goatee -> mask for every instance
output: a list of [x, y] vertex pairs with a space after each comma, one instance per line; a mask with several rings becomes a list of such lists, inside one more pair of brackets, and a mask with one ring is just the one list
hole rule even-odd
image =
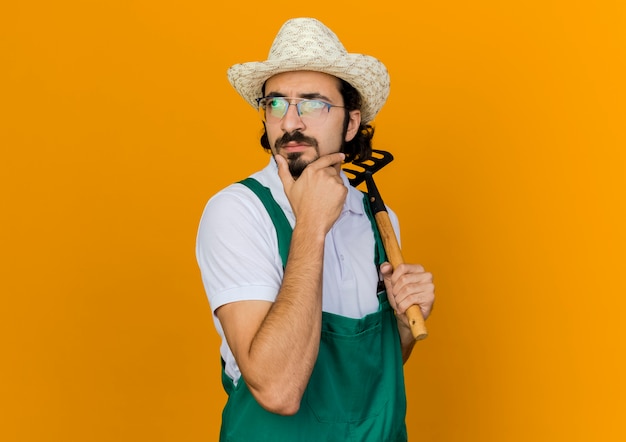
[[290, 172], [293, 178], [296, 179], [300, 177], [306, 167], [313, 161], [314, 161], [320, 157], [316, 155], [316, 157], [309, 161], [302, 158], [302, 152], [292, 152], [287, 155], [288, 163]]
[[[305, 143], [314, 148], [316, 152], [318, 147], [317, 140], [311, 137], [307, 137], [299, 131], [295, 131], [291, 133], [285, 133], [281, 138], [277, 139], [274, 146], [275, 148], [275, 152], [279, 152], [281, 148], [291, 142]], [[292, 176], [295, 179], [299, 177], [307, 166], [313, 161], [320, 157], [318, 153], [315, 158], [308, 161], [301, 158], [302, 156], [302, 152], [294, 152], [286, 154], [289, 165], [289, 169]]]

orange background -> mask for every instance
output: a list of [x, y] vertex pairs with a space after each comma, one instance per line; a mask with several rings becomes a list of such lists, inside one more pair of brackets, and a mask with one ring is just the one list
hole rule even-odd
[[377, 176], [380, 192], [401, 217], [405, 260], [422, 263], [436, 275], [438, 299], [429, 325], [430, 337], [419, 343], [406, 369], [409, 406], [407, 419], [411, 441], [625, 441], [624, 337], [626, 221], [626, 7], [624, 1], [474, 1], [339, 3], [319, 0], [304, 8], [287, 1], [212, 4], [206, 1], [25, 1], [4, 3], [0, 10], [0, 205], [1, 294], [0, 441], [216, 441], [223, 402], [217, 339], [194, 257], [195, 232], [204, 203], [215, 191], [265, 165], [267, 157], [257, 142], [260, 128], [256, 113], [230, 88], [224, 71], [233, 63], [264, 59], [278, 27], [291, 16], [316, 16], [332, 28], [350, 51], [374, 55], [386, 62], [392, 77], [391, 97], [376, 122], [375, 146], [392, 151], [397, 159]]

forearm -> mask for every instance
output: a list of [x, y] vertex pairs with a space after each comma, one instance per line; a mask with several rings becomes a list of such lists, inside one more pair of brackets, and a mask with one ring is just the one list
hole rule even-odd
[[397, 320], [400, 338], [400, 342], [402, 353], [403, 363], [406, 363], [411, 355], [416, 342], [415, 338], [414, 338], [410, 328], [405, 325], [399, 320]]
[[281, 288], [275, 300], [251, 342], [246, 365], [246, 382], [259, 402], [269, 410], [284, 414], [291, 414], [297, 411], [303, 393], [306, 388], [318, 354], [320, 338], [322, 299], [322, 281], [324, 242], [324, 235], [314, 233], [309, 229], [297, 225], [293, 232], [290, 251]]
[[339, 153], [322, 156], [308, 164], [296, 181], [290, 172], [287, 160], [280, 155], [275, 155], [278, 173], [296, 220], [292, 236], [289, 254], [281, 287], [275, 300], [264, 315], [257, 316], [257, 323], [247, 329], [251, 334], [241, 339], [244, 351], [235, 355], [243, 376], [255, 397], [264, 408], [280, 414], [293, 414], [298, 411], [302, 396], [308, 384], [319, 350], [321, 329], [324, 244], [326, 235], [340, 215], [348, 191], [339, 175], [340, 165], [346, 155]]

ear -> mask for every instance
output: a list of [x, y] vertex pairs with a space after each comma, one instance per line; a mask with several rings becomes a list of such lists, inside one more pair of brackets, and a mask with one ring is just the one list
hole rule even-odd
[[348, 125], [344, 141], [347, 142], [351, 141], [355, 137], [360, 126], [361, 120], [361, 114], [360, 110], [353, 110], [349, 112], [349, 118]]

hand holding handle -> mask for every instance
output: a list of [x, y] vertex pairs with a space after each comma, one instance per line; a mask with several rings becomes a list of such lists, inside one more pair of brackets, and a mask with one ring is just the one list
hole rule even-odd
[[[404, 262], [398, 242], [385, 205], [374, 181], [370, 171], [365, 171], [365, 179], [368, 191], [368, 195], [371, 209], [375, 219], [387, 257], [394, 270]], [[427, 337], [427, 331], [425, 325], [423, 316], [418, 305], [413, 305], [407, 309], [406, 313], [413, 336], [417, 340], [421, 340]]]
[[[375, 214], [375, 218], [388, 259], [394, 270], [404, 262], [400, 248], [387, 211], [381, 211]], [[421, 340], [427, 337], [428, 333], [425, 324], [420, 308], [416, 305], [413, 305], [407, 309], [406, 313], [413, 336], [417, 340]]]

